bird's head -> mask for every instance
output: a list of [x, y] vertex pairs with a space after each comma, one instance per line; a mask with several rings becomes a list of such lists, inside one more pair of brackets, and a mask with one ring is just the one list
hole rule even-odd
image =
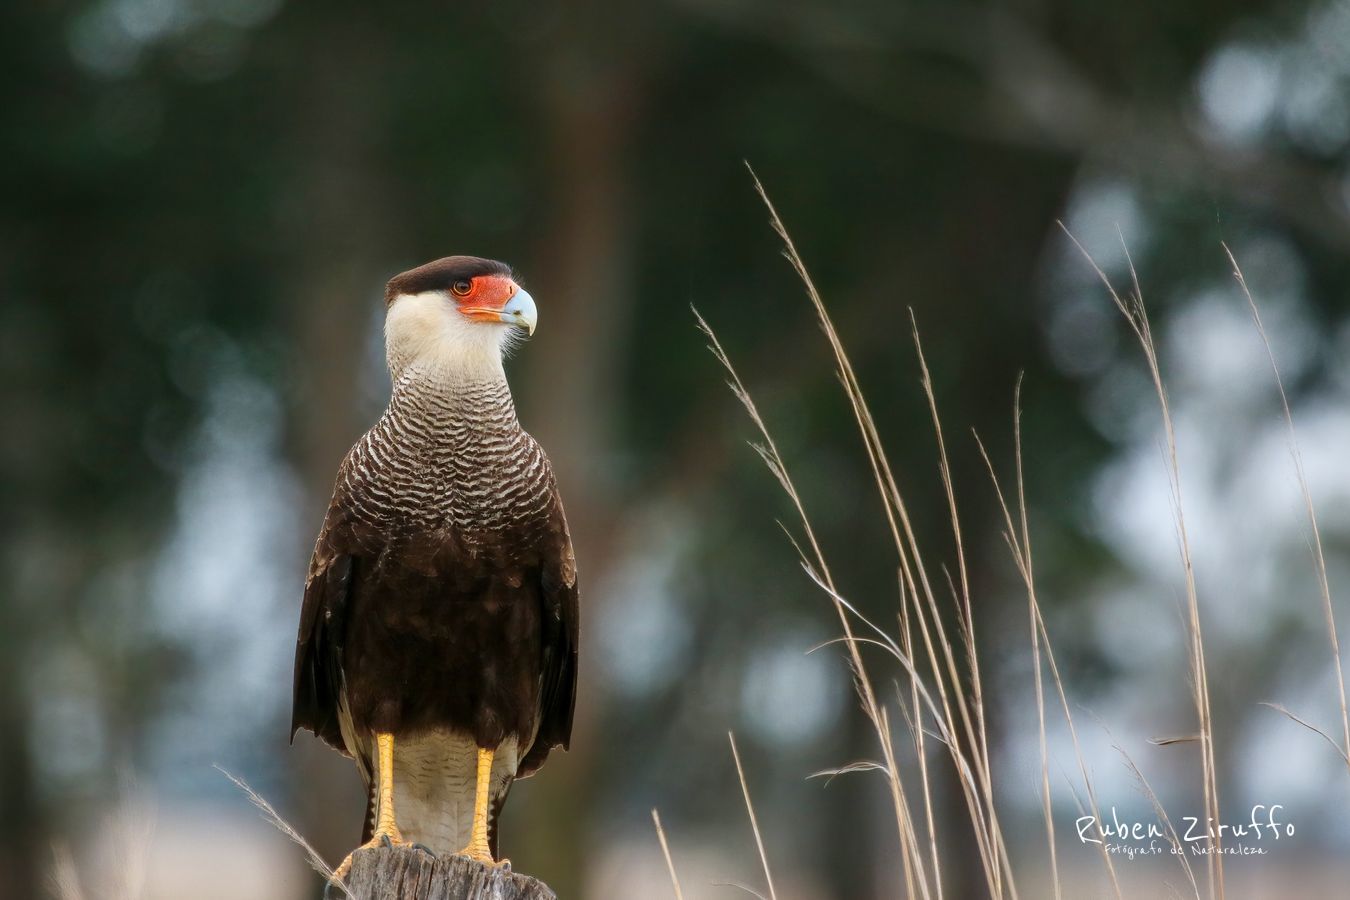
[[450, 256], [419, 266], [389, 280], [386, 290], [386, 350], [391, 371], [397, 373], [414, 363], [472, 374], [479, 369], [488, 372], [500, 370], [503, 355], [515, 339], [534, 333], [538, 314], [532, 297], [515, 282], [510, 268], [503, 263], [471, 256]]

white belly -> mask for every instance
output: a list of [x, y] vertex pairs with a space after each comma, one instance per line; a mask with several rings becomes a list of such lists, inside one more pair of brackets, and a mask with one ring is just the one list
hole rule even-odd
[[[397, 739], [394, 746], [394, 807], [396, 823], [405, 840], [423, 844], [437, 854], [452, 854], [464, 849], [470, 842], [475, 800], [478, 749], [472, 737], [460, 732], [436, 731], [413, 738]], [[507, 790], [518, 768], [518, 747], [514, 737], [508, 737], [497, 750], [494, 757], [489, 788], [489, 817], [498, 798]]]

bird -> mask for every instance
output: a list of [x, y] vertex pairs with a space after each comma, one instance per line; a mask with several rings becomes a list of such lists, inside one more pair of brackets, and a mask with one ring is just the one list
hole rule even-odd
[[[291, 740], [303, 728], [354, 760], [368, 790], [361, 847], [411, 845], [435, 855], [460, 853], [489, 866], [500, 865], [497, 825], [512, 782], [538, 771], [553, 748], [569, 746], [576, 700], [579, 612], [576, 564], [565, 514], [550, 460], [519, 422], [502, 361], [513, 347], [536, 330], [537, 305], [506, 264], [478, 257], [450, 255], [392, 277], [385, 290], [385, 349], [392, 386], [388, 408], [343, 458], [305, 580], [295, 655]], [[350, 874], [351, 853], [335, 870], [330, 886]]]

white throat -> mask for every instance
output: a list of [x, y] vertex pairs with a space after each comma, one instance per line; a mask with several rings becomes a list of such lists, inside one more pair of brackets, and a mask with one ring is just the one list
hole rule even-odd
[[399, 295], [389, 307], [385, 327], [387, 361], [395, 386], [410, 378], [426, 378], [451, 384], [505, 381], [503, 360], [512, 338], [510, 325], [471, 321], [458, 311], [454, 303], [443, 291]]

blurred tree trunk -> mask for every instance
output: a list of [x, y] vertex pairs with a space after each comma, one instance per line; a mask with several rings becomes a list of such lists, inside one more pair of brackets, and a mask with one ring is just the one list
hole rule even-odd
[[[360, 392], [367, 335], [378, 306], [372, 307], [398, 239], [398, 218], [389, 207], [377, 146], [385, 131], [381, 116], [381, 70], [387, 50], [382, 30], [357, 10], [334, 16], [330, 11], [292, 12], [290, 54], [300, 67], [290, 85], [296, 96], [286, 107], [297, 112], [283, 146], [299, 188], [287, 213], [283, 244], [291, 267], [287, 281], [295, 348], [294, 371], [298, 387], [293, 398], [293, 451], [309, 503], [301, 520], [317, 534], [341, 458], [368, 424], [361, 421]], [[300, 831], [330, 860], [339, 859], [359, 841], [363, 805], [359, 780], [350, 763], [306, 734], [298, 735], [288, 760], [293, 769]], [[295, 597], [297, 615], [304, 562], [298, 560]]]
[[[630, 39], [619, 54], [599, 49], [620, 46], [606, 28], [590, 29], [586, 17], [569, 17], [545, 47], [535, 47], [539, 68], [531, 72], [537, 90], [542, 89], [539, 111], [547, 167], [549, 216], [530, 270], [543, 306], [544, 326], [524, 357], [524, 377], [517, 388], [524, 423], [548, 451], [563, 495], [579, 567], [583, 598], [580, 683], [571, 751], [550, 758], [550, 771], [531, 787], [531, 815], [520, 819], [511, 844], [562, 897], [582, 897], [596, 835], [576, 825], [580, 812], [604, 797], [604, 742], [598, 714], [606, 705], [590, 649], [606, 603], [616, 601], [602, 589], [614, 559], [615, 518], [620, 513], [613, 467], [617, 421], [625, 399], [619, 372], [628, 344], [634, 302], [630, 278], [628, 159], [643, 97], [640, 41]], [[613, 22], [608, 9], [601, 18]]]

